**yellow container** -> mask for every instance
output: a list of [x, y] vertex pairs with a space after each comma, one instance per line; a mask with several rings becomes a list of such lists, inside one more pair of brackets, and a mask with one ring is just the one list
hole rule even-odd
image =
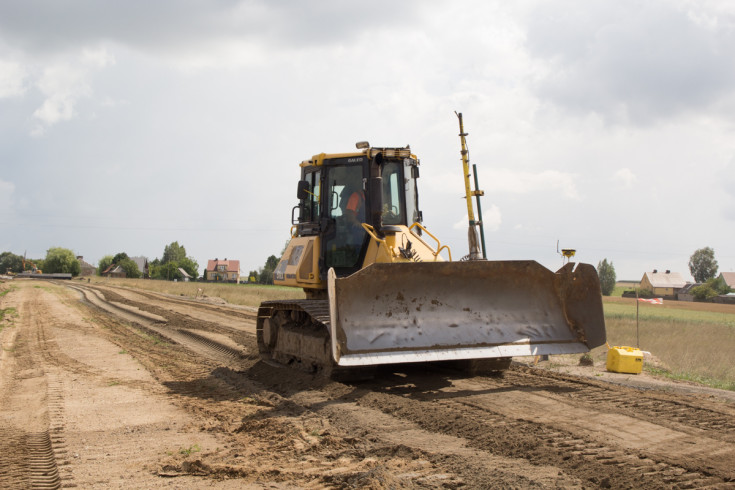
[[622, 373], [637, 374], [641, 373], [643, 364], [643, 354], [641, 350], [634, 347], [616, 346], [608, 349], [607, 362], [606, 366], [608, 371]]

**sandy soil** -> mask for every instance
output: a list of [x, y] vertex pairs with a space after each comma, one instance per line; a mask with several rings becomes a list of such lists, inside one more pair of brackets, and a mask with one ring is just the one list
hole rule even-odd
[[735, 400], [732, 393], [638, 375], [608, 374], [599, 358], [593, 367], [579, 367], [573, 357], [558, 356], [537, 365], [522, 359], [501, 377], [469, 376], [421, 365], [380, 370], [374, 380], [353, 384], [338, 383], [259, 361], [255, 339], [255, 315], [247, 309], [129, 290], [77, 283], [19, 280], [0, 283], [0, 308], [7, 312], [0, 326], [0, 488], [72, 487], [89, 488], [507, 488], [735, 488]]

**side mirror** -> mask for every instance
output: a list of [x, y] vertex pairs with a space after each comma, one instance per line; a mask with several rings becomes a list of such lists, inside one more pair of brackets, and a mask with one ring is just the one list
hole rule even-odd
[[297, 196], [298, 200], [306, 200], [309, 196], [310, 186], [309, 182], [305, 180], [298, 181]]
[[417, 165], [412, 165], [411, 168], [411, 174], [412, 178], [417, 179], [419, 178], [419, 169]]

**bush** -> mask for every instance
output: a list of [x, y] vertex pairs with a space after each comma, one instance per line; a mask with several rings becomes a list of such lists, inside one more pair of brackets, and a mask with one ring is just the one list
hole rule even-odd
[[718, 296], [718, 292], [709, 284], [703, 284], [705, 285], [696, 286], [691, 289], [691, 292], [694, 297], [696, 301], [707, 302]]

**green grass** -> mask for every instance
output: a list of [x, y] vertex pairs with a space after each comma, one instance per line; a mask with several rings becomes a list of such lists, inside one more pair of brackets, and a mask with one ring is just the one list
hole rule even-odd
[[[701, 311], [695, 310], [662, 308], [661, 305], [652, 305], [645, 303], [640, 303], [638, 313], [639, 321], [649, 320], [662, 321], [666, 321], [674, 323], [705, 323], [716, 324], [729, 327], [735, 327], [735, 313], [723, 313], [711, 311]], [[605, 319], [626, 320], [631, 320], [635, 321], [636, 315], [636, 309], [635, 304], [603, 303]]]
[[610, 296], [615, 297], [622, 297], [623, 291], [635, 290], [629, 286], [618, 286], [616, 285], [613, 290]]
[[0, 309], [0, 322], [4, 319], [6, 315], [10, 316], [14, 316], [16, 314], [16, 310], [14, 307], [10, 307], [5, 309]]
[[200, 452], [201, 448], [198, 444], [194, 444], [188, 448], [183, 448], [183, 447], [179, 449], [179, 454], [181, 454], [185, 456], [188, 456], [193, 453]]
[[729, 381], [712, 378], [693, 373], [688, 373], [680, 372], [676, 373], [669, 371], [671, 370], [655, 367], [648, 367], [644, 366], [644, 370], [649, 373], [675, 380], [679, 380], [688, 381], [720, 389], [735, 391], [735, 381]]

